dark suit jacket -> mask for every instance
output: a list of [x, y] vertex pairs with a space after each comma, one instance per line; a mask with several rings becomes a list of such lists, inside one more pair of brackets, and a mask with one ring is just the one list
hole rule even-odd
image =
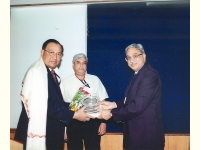
[[63, 100], [63, 99], [59, 86], [54, 80], [52, 75], [49, 69], [47, 69], [48, 73], [48, 104], [47, 117], [46, 136], [46, 142], [47, 150], [63, 150], [64, 146], [64, 130], [66, 124], [67, 126], [73, 117], [74, 113], [74, 112], [69, 110], [69, 103], [65, 103]]
[[[54, 80], [48, 68], [47, 67], [48, 85], [48, 103], [47, 116], [46, 135], [46, 144], [47, 150], [63, 150], [64, 146], [64, 129], [65, 125], [69, 124], [69, 123], [73, 117], [74, 113], [75, 112], [70, 111], [68, 107], [69, 104], [64, 102], [63, 99], [59, 86]], [[22, 110], [18, 124], [15, 136], [15, 139], [20, 141], [24, 143], [24, 150], [26, 146], [27, 131], [28, 123], [28, 118], [25, 110], [22, 106]]]
[[129, 87], [127, 88], [125, 93], [126, 99], [125, 105], [123, 100], [117, 102], [117, 108], [112, 110], [113, 119], [116, 121], [120, 121], [124, 122], [123, 126], [124, 138], [123, 142], [124, 148], [129, 149], [136, 149], [145, 150], [143, 149], [154, 150], [163, 149], [164, 145], [164, 134], [162, 121], [161, 106], [162, 89], [159, 75], [149, 64], [145, 64], [142, 68], [130, 83]]

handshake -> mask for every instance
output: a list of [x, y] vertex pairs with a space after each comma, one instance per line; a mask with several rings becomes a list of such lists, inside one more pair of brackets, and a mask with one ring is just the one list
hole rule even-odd
[[111, 110], [115, 108], [117, 108], [117, 106], [115, 102], [103, 101], [102, 100], [99, 104], [100, 108], [101, 108], [99, 112], [101, 114], [96, 118], [101, 119], [107, 120], [110, 119], [112, 117]]

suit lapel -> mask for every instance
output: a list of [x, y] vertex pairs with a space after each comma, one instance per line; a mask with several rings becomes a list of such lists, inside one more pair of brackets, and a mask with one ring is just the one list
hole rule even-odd
[[131, 89], [131, 87], [134, 83], [134, 82], [142, 71], [143, 70], [149, 65], [146, 63], [145, 63], [143, 67], [138, 71], [138, 73], [132, 76], [128, 87], [127, 88], [125, 92], [125, 94], [126, 98], [128, 94], [130, 89]]
[[126, 98], [127, 96], [127, 95], [130, 89], [133, 84], [135, 79], [136, 79], [137, 75], [137, 74], [133, 75], [132, 75], [129, 85], [126, 90], [125, 93]]

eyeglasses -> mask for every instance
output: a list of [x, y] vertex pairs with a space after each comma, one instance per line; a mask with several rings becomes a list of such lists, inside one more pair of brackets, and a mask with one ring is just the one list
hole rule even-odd
[[56, 54], [57, 57], [61, 58], [63, 56], [62, 52], [55, 53], [54, 51], [43, 50], [46, 51], [49, 53], [49, 56], [54, 56]]
[[[132, 56], [135, 60], [136, 59], [141, 55], [142, 55], [144, 54], [140, 54], [136, 55], [136, 54]], [[126, 57], [125, 59], [126, 61], [130, 61], [131, 59], [131, 57]]]

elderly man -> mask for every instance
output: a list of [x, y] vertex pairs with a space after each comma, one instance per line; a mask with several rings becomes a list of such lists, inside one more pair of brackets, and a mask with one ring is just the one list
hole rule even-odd
[[[92, 95], [96, 96], [99, 100], [103, 101], [104, 100], [108, 97], [107, 93], [102, 83], [98, 77], [94, 75], [88, 74], [86, 73], [88, 60], [85, 54], [81, 53], [74, 55], [72, 62], [72, 65], [75, 73], [67, 78], [63, 81], [65, 93], [66, 93], [66, 98], [68, 102], [71, 102], [74, 96], [80, 87], [85, 87], [86, 91]], [[75, 120], [71, 121], [70, 125], [67, 128], [68, 141], [67, 146], [68, 144], [68, 150], [83, 150], [83, 144], [82, 140], [84, 140], [85, 148], [85, 150], [100, 150], [100, 141], [101, 135], [105, 134], [106, 130], [106, 124], [100, 120], [98, 119], [90, 119], [90, 121], [86, 122], [82, 122]]]
[[15, 139], [21, 141], [24, 145], [23, 149], [32, 150], [63, 150], [64, 146], [64, 131], [65, 125], [69, 124], [72, 118], [77, 119], [81, 121], [88, 121], [90, 118], [90, 116], [84, 112], [84, 107], [78, 111], [74, 113], [68, 109], [69, 104], [65, 103], [63, 97], [64, 96], [62, 83], [60, 81], [58, 70], [57, 66], [60, 64], [63, 53], [63, 47], [58, 41], [53, 39], [49, 39], [43, 44], [41, 52], [41, 58], [31, 65], [26, 74], [22, 83], [22, 90], [20, 95], [23, 103], [22, 112], [18, 124], [17, 130], [15, 135]]
[[130, 68], [136, 72], [132, 77], [130, 83], [125, 92], [125, 96], [124, 100], [119, 101], [115, 102], [102, 102], [101, 104], [104, 109], [99, 117], [107, 120], [112, 116], [115, 121], [123, 123], [123, 131], [124, 135], [123, 144], [125, 150], [164, 150], [164, 133], [162, 121], [161, 106], [162, 89], [159, 75], [156, 70], [151, 67], [150, 64], [146, 63], [146, 55], [142, 45], [140, 44], [130, 44], [125, 50], [126, 56], [126, 60]]

